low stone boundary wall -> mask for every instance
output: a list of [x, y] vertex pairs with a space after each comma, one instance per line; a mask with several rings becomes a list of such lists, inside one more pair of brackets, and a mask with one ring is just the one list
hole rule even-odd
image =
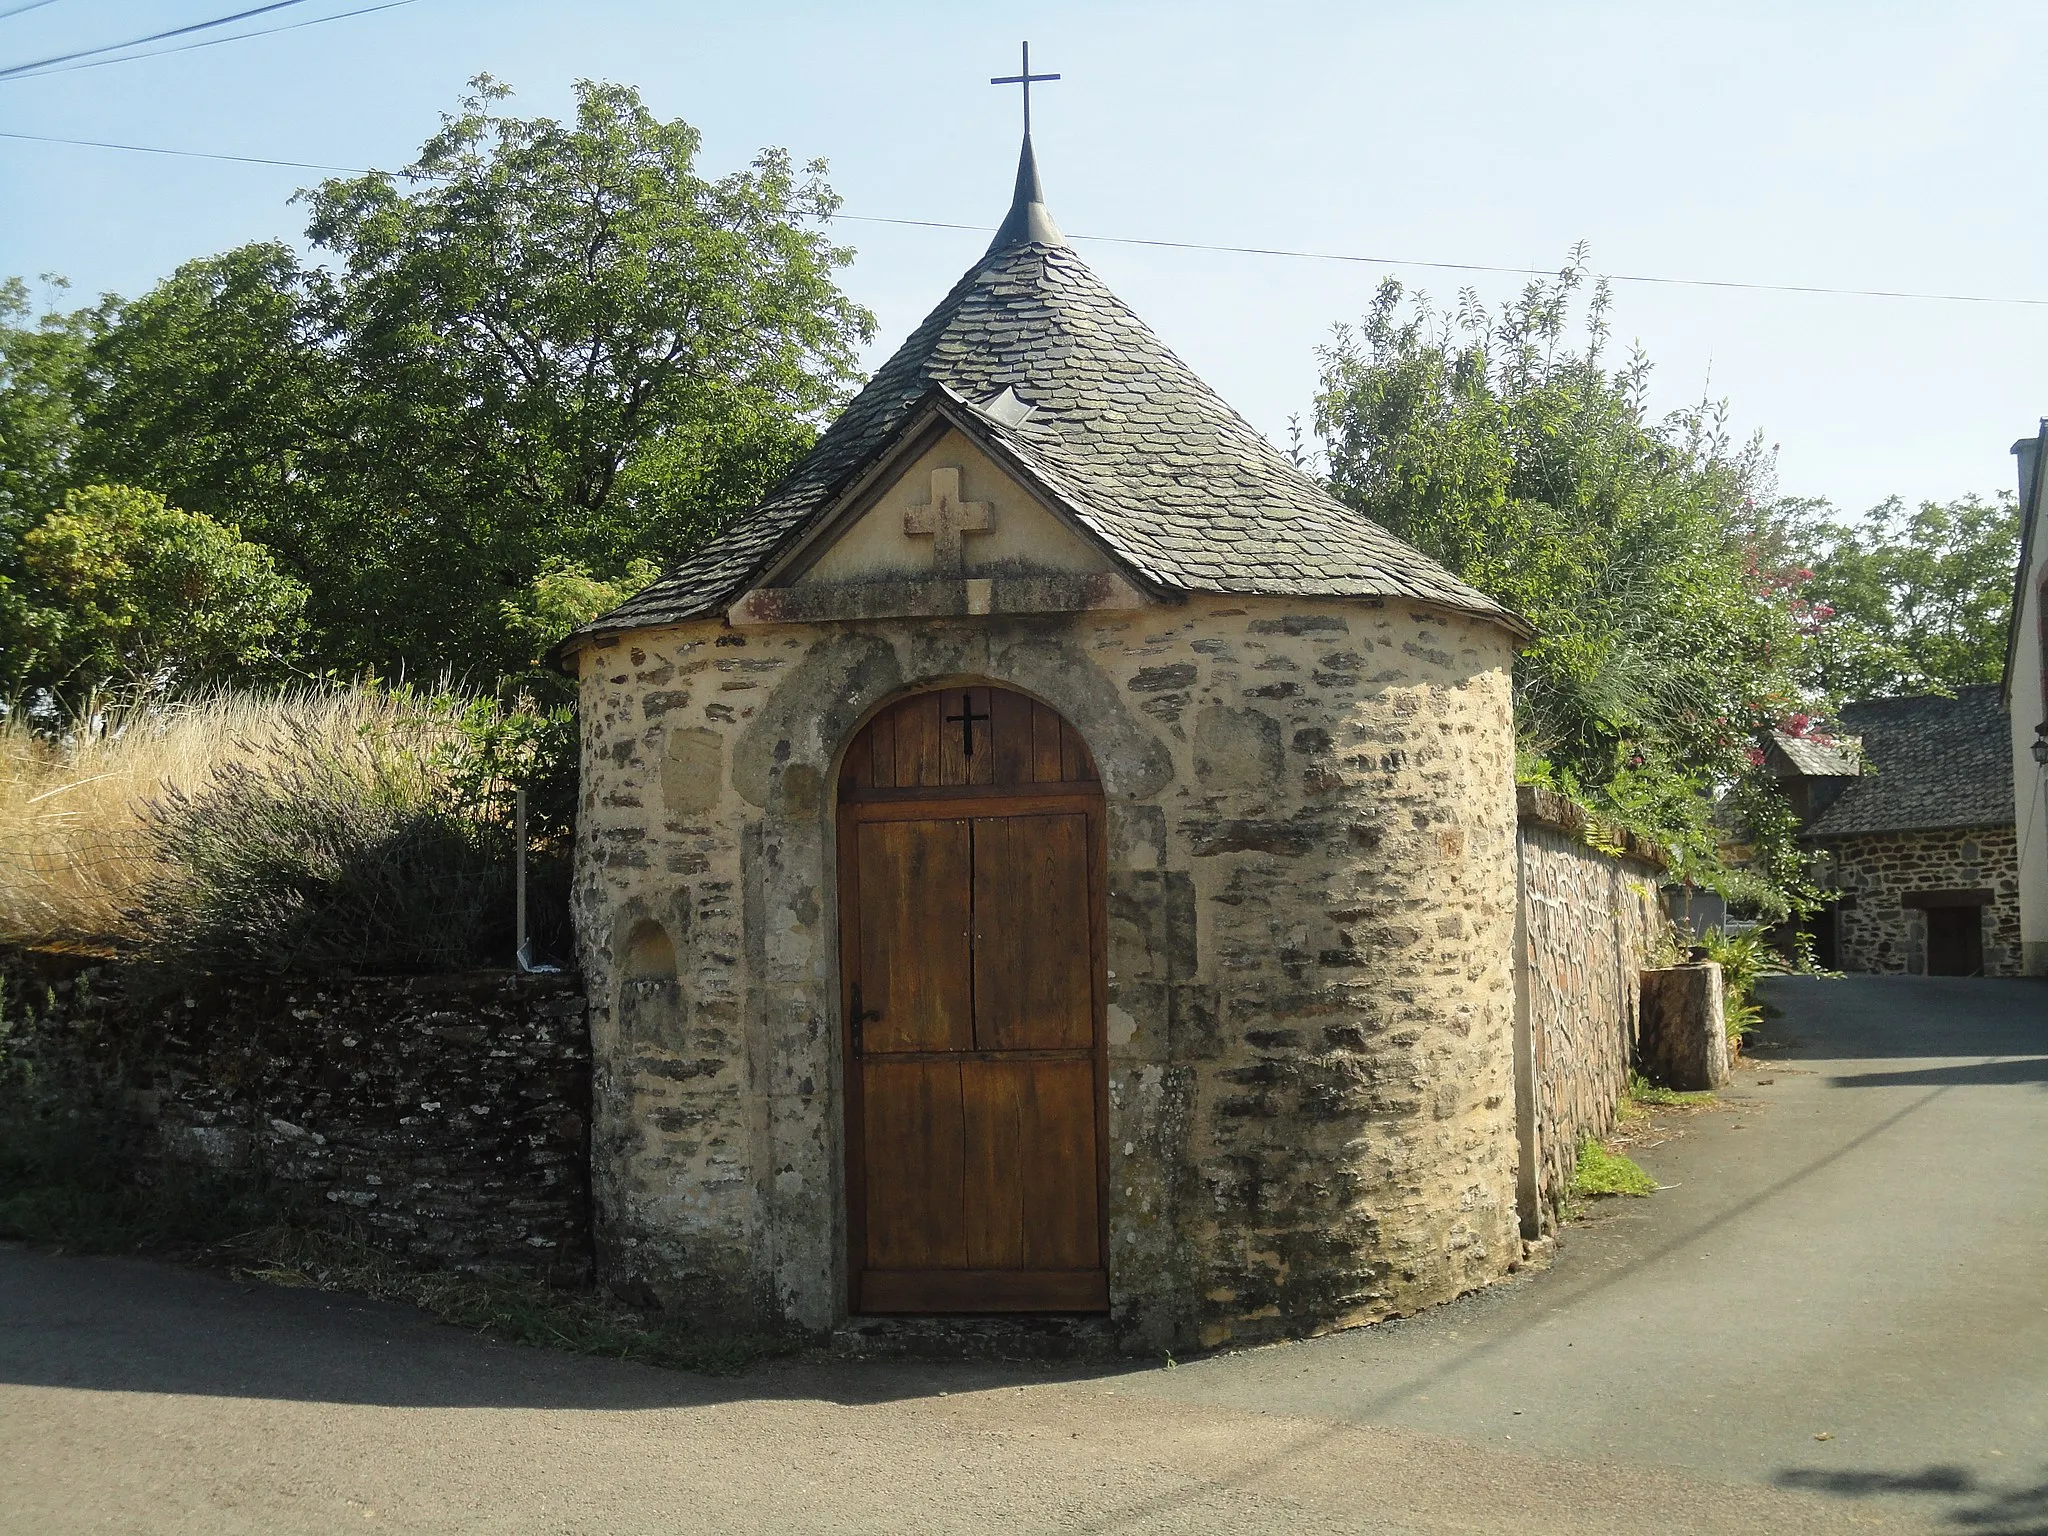
[[[1518, 788], [1518, 915], [1515, 956], [1517, 1121], [1521, 1155], [1518, 1200], [1524, 1238], [1535, 1239], [1552, 1229], [1571, 1179], [1581, 1138], [1611, 1131], [1633, 1062], [1638, 1029], [1640, 972], [1652, 965], [1668, 924], [1659, 894], [1665, 861], [1659, 850], [1630, 834], [1595, 827], [1576, 803], [1547, 789], [1525, 785]], [[1587, 841], [1590, 834], [1618, 851], [1606, 852]]]
[[74, 956], [18, 951], [0, 954], [2, 1053], [116, 1107], [140, 1178], [150, 1179], [172, 1164], [252, 1173], [379, 1246], [425, 1263], [471, 1269], [539, 1269], [564, 1282], [585, 1278], [591, 1263], [588, 1164], [590, 1058], [585, 1003], [575, 976], [492, 973], [321, 981], [214, 981], [146, 1008], [124, 993], [118, 970]]

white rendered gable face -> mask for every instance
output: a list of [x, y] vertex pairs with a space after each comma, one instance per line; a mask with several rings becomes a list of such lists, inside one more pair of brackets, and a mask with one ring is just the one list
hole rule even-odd
[[792, 582], [792, 586], [1054, 574], [1092, 574], [1110, 571], [1112, 563], [957, 430], [950, 430], [896, 478], [851, 524], [839, 531]]

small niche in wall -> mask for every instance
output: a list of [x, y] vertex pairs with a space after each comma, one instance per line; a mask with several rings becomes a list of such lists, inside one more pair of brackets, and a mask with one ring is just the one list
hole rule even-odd
[[628, 985], [644, 985], [650, 983], [675, 983], [677, 976], [677, 958], [674, 944], [664, 926], [651, 919], [640, 919], [631, 929], [624, 948], [622, 978]]

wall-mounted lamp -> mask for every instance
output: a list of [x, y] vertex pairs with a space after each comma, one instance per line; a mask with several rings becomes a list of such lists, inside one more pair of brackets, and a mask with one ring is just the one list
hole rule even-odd
[[2048, 720], [2036, 726], [2035, 738], [2030, 747], [2031, 754], [2038, 766], [2048, 767]]

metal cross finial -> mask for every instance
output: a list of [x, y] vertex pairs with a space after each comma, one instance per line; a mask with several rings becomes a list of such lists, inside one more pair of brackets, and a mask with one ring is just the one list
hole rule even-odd
[[1029, 62], [1029, 45], [1027, 41], [1022, 43], [1022, 63], [1020, 75], [1010, 77], [992, 77], [990, 83], [999, 85], [1020, 84], [1023, 90], [1023, 114], [1025, 135], [1029, 135], [1031, 128], [1030, 90], [1033, 82], [1053, 81], [1062, 78], [1058, 73], [1032, 75]]

